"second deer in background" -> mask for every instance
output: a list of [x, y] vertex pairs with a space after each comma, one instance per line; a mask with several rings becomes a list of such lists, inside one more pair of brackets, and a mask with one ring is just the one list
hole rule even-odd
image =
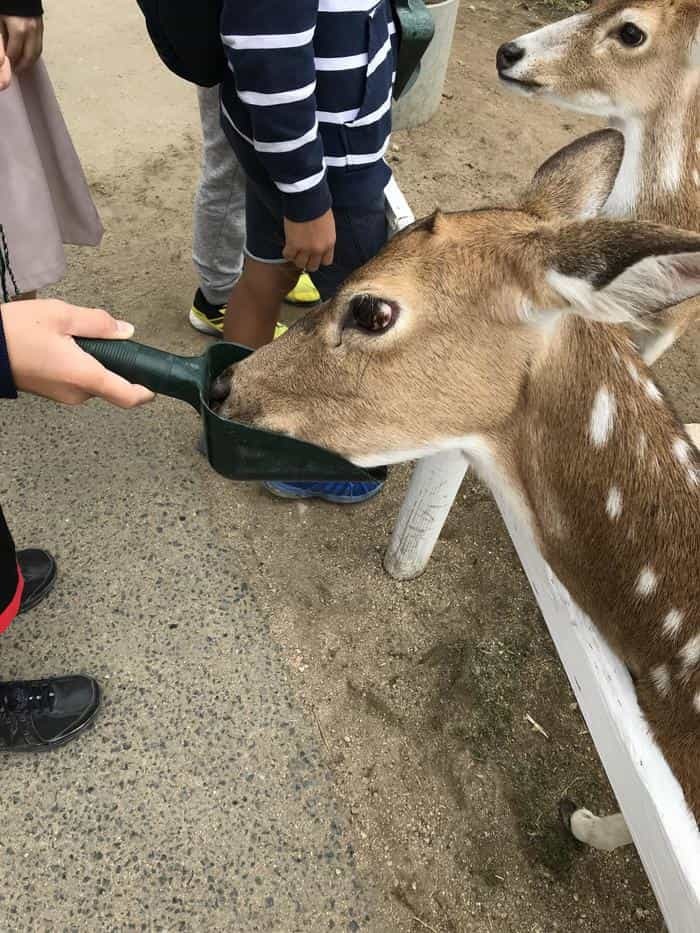
[[[520, 37], [501, 46], [496, 57], [499, 76], [506, 85], [527, 94], [606, 119], [625, 136], [625, 154], [618, 178], [603, 211], [607, 216], [661, 222], [678, 228], [700, 231], [700, 104], [697, 96], [700, 83], [700, 1], [646, 0], [627, 4], [612, 0], [593, 3], [589, 10]], [[648, 365], [660, 357], [700, 314], [700, 302], [694, 299], [668, 311], [653, 327], [634, 335]]]

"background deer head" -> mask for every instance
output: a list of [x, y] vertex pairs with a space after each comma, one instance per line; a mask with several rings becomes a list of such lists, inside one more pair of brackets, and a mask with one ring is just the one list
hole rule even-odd
[[599, 0], [587, 11], [523, 36], [502, 46], [498, 51], [497, 62], [500, 79], [525, 93], [554, 98], [558, 102], [599, 116], [624, 118], [651, 114], [662, 106], [670, 91], [695, 93], [700, 72], [700, 4], [695, 0], [638, 0], [630, 3], [623, 0]]

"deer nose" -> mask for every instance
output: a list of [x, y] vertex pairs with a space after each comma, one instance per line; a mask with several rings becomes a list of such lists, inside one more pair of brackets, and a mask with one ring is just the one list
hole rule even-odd
[[503, 45], [498, 49], [497, 56], [497, 66], [499, 73], [505, 72], [523, 58], [526, 54], [525, 49], [514, 42], [510, 42]]

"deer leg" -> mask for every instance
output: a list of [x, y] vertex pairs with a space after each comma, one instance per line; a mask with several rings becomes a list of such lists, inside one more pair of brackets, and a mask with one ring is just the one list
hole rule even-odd
[[560, 815], [566, 827], [578, 841], [598, 850], [609, 852], [633, 842], [626, 823], [622, 814], [616, 814], [605, 817], [598, 817], [586, 809], [577, 808], [572, 801], [566, 799], [560, 802]]

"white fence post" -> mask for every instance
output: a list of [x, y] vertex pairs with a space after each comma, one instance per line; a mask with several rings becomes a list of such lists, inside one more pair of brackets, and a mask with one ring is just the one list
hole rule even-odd
[[425, 570], [467, 471], [467, 462], [460, 451], [450, 451], [420, 460], [415, 468], [384, 559], [384, 568], [394, 579], [407, 580], [419, 575]]

